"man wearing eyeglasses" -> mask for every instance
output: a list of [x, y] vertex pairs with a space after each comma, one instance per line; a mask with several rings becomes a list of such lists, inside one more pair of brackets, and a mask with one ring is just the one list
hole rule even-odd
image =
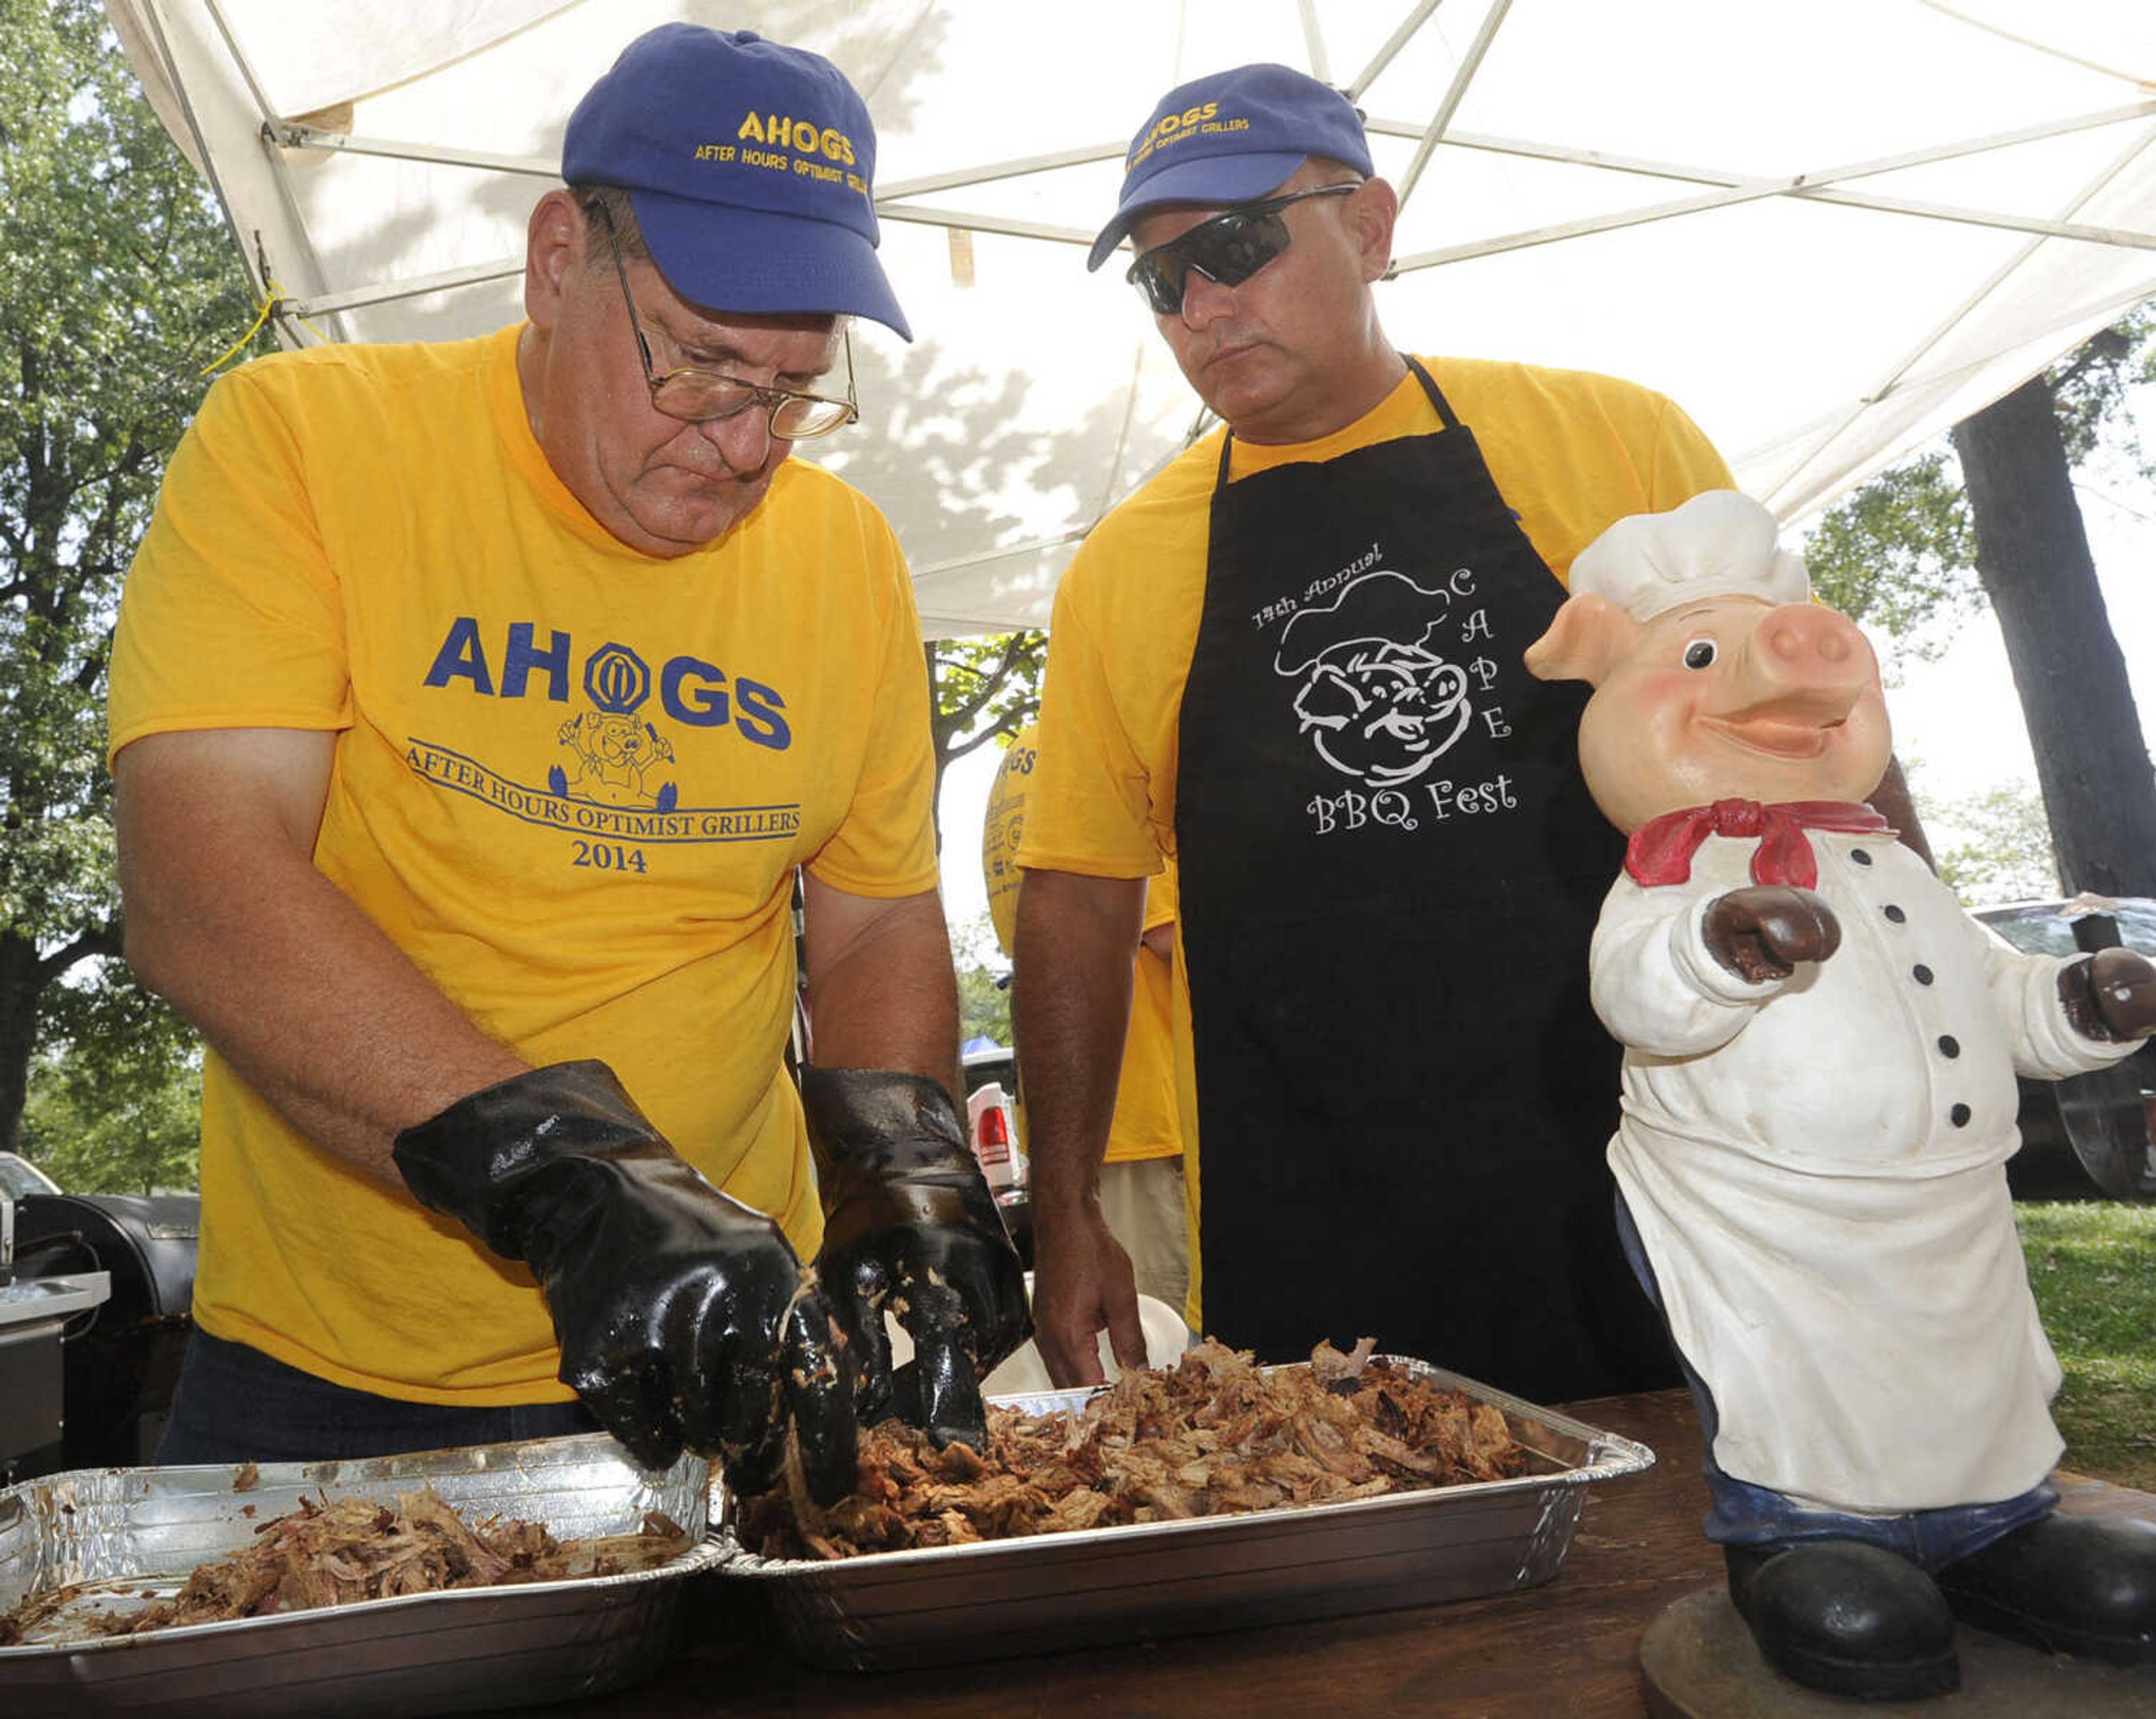
[[1127, 1260], [1100, 1218], [1096, 1188], [1145, 877], [1172, 855], [1180, 866], [1178, 1075], [1198, 1226], [1191, 1315], [1205, 1330], [1276, 1362], [1363, 1337], [1543, 1401], [1677, 1381], [1664, 1342], [1620, 1257], [1602, 1148], [1613, 1124], [1617, 1057], [1588, 1005], [1586, 949], [1597, 906], [1622, 855], [1581, 784], [1573, 754], [1578, 698], [1527, 676], [1520, 657], [1562, 601], [1571, 557], [1613, 520], [1731, 483], [1724, 462], [1676, 405], [1629, 382], [1517, 364], [1409, 358], [1381, 329], [1371, 287], [1389, 269], [1397, 204], [1348, 100], [1297, 71], [1256, 64], [1195, 80], [1164, 97], [1131, 146], [1119, 206], [1091, 251], [1096, 268], [1128, 237], [1132, 280], [1193, 387], [1224, 423], [1101, 522], [1065, 572], [1055, 603], [1039, 758], [1020, 859], [1016, 1008], [1033, 1147], [1038, 1344], [1060, 1383], [1097, 1378], [1094, 1334], [1105, 1327], [1120, 1362], [1142, 1353]]
[[[632, 43], [568, 121], [563, 177], [529, 218], [524, 324], [460, 344], [327, 347], [259, 361], [217, 384], [173, 464], [126, 592], [112, 675], [111, 727], [129, 957], [206, 1035], [198, 1323], [162, 1460], [352, 1456], [604, 1426], [650, 1466], [688, 1448], [723, 1457], [738, 1487], [770, 1480], [790, 1425], [817, 1496], [851, 1489], [858, 1412], [910, 1411], [941, 1441], [983, 1438], [978, 1379], [1027, 1334], [1022, 1275], [952, 1106], [957, 1009], [929, 822], [933, 772], [916, 618], [896, 539], [867, 500], [790, 449], [857, 418], [846, 325], [856, 315], [909, 331], [875, 254], [872, 126], [859, 96], [827, 60], [752, 36], [670, 24]], [[781, 1065], [795, 993], [792, 901], [800, 875], [815, 1057], [798, 1094]], [[882, 1319], [887, 1305], [915, 1337], [916, 1371], [894, 1381]]]

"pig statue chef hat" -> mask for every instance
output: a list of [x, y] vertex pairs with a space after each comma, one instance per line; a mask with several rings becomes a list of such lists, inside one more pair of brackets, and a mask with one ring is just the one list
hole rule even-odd
[[1735, 594], [1753, 595], [1775, 604], [1807, 601], [1810, 593], [1809, 578], [1801, 558], [1778, 547], [1779, 523], [1763, 505], [1733, 489], [1703, 491], [1671, 511], [1633, 515], [1617, 521], [1575, 557], [1568, 582], [1572, 595], [1597, 594], [1619, 605], [1641, 624], [1681, 604]]

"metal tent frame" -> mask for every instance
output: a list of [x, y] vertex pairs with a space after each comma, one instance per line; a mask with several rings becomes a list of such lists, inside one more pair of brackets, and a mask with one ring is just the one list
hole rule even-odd
[[[1436, 194], [1429, 170], [1444, 149], [1690, 187], [1685, 193], [1413, 251], [1395, 259], [1393, 279], [1432, 275], [1466, 263], [1771, 202], [1808, 203], [2017, 235], [2025, 241], [1971, 285], [1846, 403], [1786, 432], [1768, 468], [1765, 449], [1736, 454], [1738, 470], [1767, 472], [1753, 490], [1784, 518], [1802, 516], [1885, 462], [1873, 446], [1825, 480], [1819, 474], [1870, 413], [1911, 393], [1920, 367], [2016, 280], [2046, 246], [2063, 243], [2118, 253], [2156, 254], [2156, 218], [2127, 222], [2092, 214], [2124, 182], [2156, 183], [2156, 97], [2118, 103], [1913, 149], [1774, 177], [1454, 126], [1514, 13], [1514, 0], [1487, 0], [1480, 23], [1424, 119], [1371, 118], [1372, 137], [1412, 146], [1405, 170], [1393, 175], [1404, 208]], [[362, 157], [552, 182], [555, 161], [338, 128], [319, 115], [281, 116], [229, 18], [230, 0], [111, 0], [116, 17], [155, 95], [159, 83], [232, 223], [234, 241], [284, 343], [353, 336], [351, 313], [501, 281], [521, 274], [521, 254], [335, 287], [312, 244], [295, 162]], [[968, 206], [968, 195], [1120, 160], [1124, 145], [1118, 137], [1048, 152], [983, 160], [957, 170], [886, 181], [877, 192], [877, 213], [888, 223], [1080, 248], [1091, 244], [1092, 229]], [[1868, 183], [1919, 169], [1984, 159], [2050, 141], [2097, 133], [2123, 134], [2103, 165], [2044, 213], [1902, 196]], [[208, 44], [198, 36], [183, 54], [174, 8], [198, 6], [252, 105], [262, 168], [283, 220], [273, 236], [234, 211], [237, 190], [192, 100]], [[916, 565], [924, 588], [976, 569], [1058, 552], [1082, 537], [1104, 511], [1175, 452], [1183, 435], [1129, 475], [1118, 464], [1073, 524]], [[2034, 322], [2024, 344], [2048, 349], [2033, 369], [2090, 329], [2092, 315], [2115, 317], [2156, 290], [2156, 255], [2127, 286]], [[1418, 0], [1342, 87], [1358, 103], [1437, 23], [1441, 0]], [[1318, 0], [1295, 0], [1308, 65], [1330, 80], [1337, 34]], [[1989, 360], [1962, 360], [1922, 376], [1921, 391], [1933, 396], [1977, 373]], [[1994, 29], [1933, 0], [1917, 2], [1974, 29]]]

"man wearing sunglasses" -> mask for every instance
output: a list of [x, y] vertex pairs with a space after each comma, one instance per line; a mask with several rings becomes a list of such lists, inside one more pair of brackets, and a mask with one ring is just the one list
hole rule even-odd
[[1382, 330], [1372, 289], [1389, 267], [1396, 203], [1347, 99], [1288, 68], [1253, 64], [1172, 90], [1132, 141], [1119, 206], [1091, 251], [1096, 268], [1129, 238], [1132, 282], [1194, 388], [1226, 427], [1200, 441], [1091, 533], [1057, 593], [1036, 776], [1022, 849], [1015, 1002], [1033, 1152], [1039, 1347], [1060, 1383], [1097, 1377], [1094, 1334], [1105, 1327], [1122, 1362], [1142, 1352], [1127, 1261], [1100, 1219], [1096, 1188], [1144, 879], [1172, 854], [1181, 867], [1179, 1078], [1199, 1239], [1188, 1314], [1193, 1324], [1276, 1362], [1363, 1337], [1543, 1401], [1676, 1382], [1672, 1362], [1621, 1258], [1602, 1149], [1614, 1121], [1617, 1057], [1588, 1005], [1586, 949], [1597, 906], [1622, 855], [1581, 784], [1573, 753], [1578, 696], [1527, 676], [1520, 655], [1561, 603], [1572, 555], [1614, 520], [1731, 483], [1722, 459], [1676, 406], [1640, 387], [1595, 375], [1403, 355]]
[[[1025, 1337], [1023, 1277], [952, 1105], [957, 1008], [929, 822], [933, 766], [911, 584], [891, 529], [868, 501], [790, 450], [857, 418], [847, 323], [857, 315], [908, 331], [875, 255], [873, 131], [862, 100], [828, 60], [756, 38], [676, 23], [633, 42], [567, 122], [563, 177], [529, 217], [523, 323], [476, 341], [325, 348], [260, 360], [216, 384], [173, 464], [123, 601], [110, 712], [130, 959], [205, 1034], [203, 1234], [192, 1343], [162, 1460], [357, 1456], [603, 1426], [647, 1465], [711, 1452], [752, 1489], [773, 1475], [789, 1425], [819, 1497], [851, 1489], [856, 1414], [903, 1408], [943, 1440], [983, 1437], [978, 1378]], [[793, 901], [799, 876], [814, 1055], [798, 1094], [783, 1065], [796, 994]], [[911, 1328], [918, 1366], [893, 1381], [883, 1306]]]

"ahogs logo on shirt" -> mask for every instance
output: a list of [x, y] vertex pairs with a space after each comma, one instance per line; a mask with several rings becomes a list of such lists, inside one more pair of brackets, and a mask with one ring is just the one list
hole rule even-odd
[[[776, 751], [789, 750], [793, 737], [784, 698], [777, 689], [684, 652], [665, 658], [656, 670], [632, 647], [610, 639], [584, 657], [580, 685], [590, 707], [553, 723], [553, 741], [571, 756], [549, 766], [546, 786], [553, 795], [610, 805], [672, 809], [680, 801], [676, 745], [651, 719], [656, 713], [690, 731], [731, 727], [742, 740]], [[452, 621], [424, 681], [427, 687], [487, 697], [562, 705], [570, 702], [573, 650], [570, 633], [522, 621], [508, 623], [498, 650], [490, 651], [480, 623], [468, 615]]]

